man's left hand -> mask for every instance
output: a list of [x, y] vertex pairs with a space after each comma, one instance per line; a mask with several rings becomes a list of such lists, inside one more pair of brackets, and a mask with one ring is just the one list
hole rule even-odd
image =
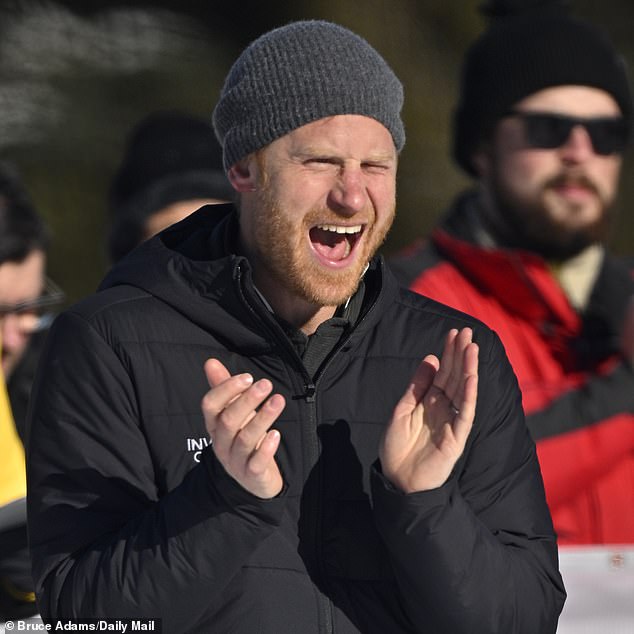
[[472, 329], [465, 328], [460, 331], [451, 330], [447, 336], [443, 353], [440, 360], [434, 355], [429, 355], [423, 359], [406, 391], [396, 407], [384, 434], [379, 453], [383, 473], [393, 485], [405, 493], [429, 490], [443, 486], [463, 451], [474, 420], [477, 395], [478, 369], [478, 345], [472, 342]]

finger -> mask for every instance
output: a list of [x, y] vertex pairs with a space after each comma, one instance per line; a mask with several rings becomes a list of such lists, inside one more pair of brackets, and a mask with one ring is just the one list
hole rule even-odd
[[[216, 387], [231, 377], [231, 375], [224, 365], [218, 359], [209, 359], [205, 364], [205, 372], [211, 388]], [[250, 378], [247, 378], [247, 384], [249, 384]], [[229, 402], [237, 397], [236, 395]]]
[[227, 405], [233, 401], [252, 384], [253, 378], [248, 373], [232, 376], [221, 362], [215, 359], [208, 359], [204, 365], [204, 371], [211, 389], [203, 396], [201, 407], [208, 433], [213, 437], [216, 426], [216, 417]]
[[451, 329], [446, 336], [438, 372], [435, 377], [434, 381], [434, 385], [444, 392], [448, 381], [453, 364], [455, 344], [455, 341], [458, 334], [458, 329]]
[[201, 405], [204, 414], [206, 418], [212, 418], [217, 416], [233, 401], [253, 384], [253, 377], [249, 374], [245, 373], [229, 377], [223, 381], [215, 385], [204, 395]]
[[247, 469], [250, 474], [254, 476], [258, 476], [266, 472], [274, 461], [274, 457], [280, 443], [281, 438], [279, 430], [270, 430], [265, 435], [255, 451], [251, 455], [247, 463]]
[[242, 456], [245, 460], [255, 452], [259, 451], [268, 434], [271, 426], [278, 418], [281, 413], [284, 409], [286, 403], [284, 397], [278, 394], [275, 394], [268, 399], [249, 423], [242, 428], [236, 436], [233, 444], [232, 451], [236, 457]]
[[448, 398], [453, 401], [460, 397], [465, 380], [468, 375], [465, 371], [465, 357], [466, 351], [471, 343], [473, 334], [471, 328], [464, 328], [458, 334], [455, 339], [452, 363], [449, 371], [445, 388], [445, 392]]
[[[223, 364], [217, 359], [209, 358], [204, 365], [204, 370], [209, 384], [212, 389], [217, 388], [233, 377]], [[229, 402], [236, 397], [235, 385], [228, 385], [222, 390], [216, 389], [214, 396], [211, 400], [211, 406], [222, 409]], [[252, 383], [252, 377], [248, 374], [243, 374], [234, 376], [238, 377], [242, 377], [238, 382], [243, 382], [246, 388]], [[227, 392], [233, 393], [233, 396], [227, 396]], [[210, 396], [209, 391], [206, 396]]]
[[396, 406], [394, 411], [393, 420], [399, 419], [402, 416], [409, 416], [414, 409], [422, 399], [429, 389], [433, 382], [438, 370], [440, 364], [438, 358], [434, 355], [427, 355], [418, 366], [414, 374], [410, 383]]
[[209, 384], [212, 388], [227, 380], [231, 375], [224, 365], [219, 360], [211, 358], [204, 363], [204, 370]]
[[464, 394], [461, 403], [460, 410], [455, 419], [453, 425], [453, 431], [456, 442], [460, 448], [460, 451], [464, 450], [468, 436], [473, 426], [477, 400], [477, 394], [478, 376], [477, 375], [470, 375], [465, 382], [464, 387]]
[[478, 371], [478, 361], [479, 349], [478, 345], [471, 342], [465, 351], [464, 358], [464, 365], [465, 379], [461, 387], [461, 391], [454, 398], [458, 411], [456, 415], [452, 426], [454, 434], [456, 440], [463, 448], [474, 421], [476, 409], [477, 397]]
[[464, 358], [463, 373], [465, 377], [474, 375], [478, 376], [479, 354], [479, 348], [478, 344], [471, 342], [467, 347], [464, 354]]
[[[215, 433], [213, 439], [219, 452], [230, 451], [237, 435], [253, 420], [257, 417], [256, 411], [269, 395], [273, 388], [271, 381], [263, 379], [256, 382], [225, 407], [216, 417]], [[249, 451], [254, 450], [255, 440], [251, 445]], [[243, 436], [246, 440], [247, 435]]]

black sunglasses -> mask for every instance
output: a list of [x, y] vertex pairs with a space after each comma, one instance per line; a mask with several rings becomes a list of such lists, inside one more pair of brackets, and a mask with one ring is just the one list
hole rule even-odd
[[601, 155], [609, 155], [623, 152], [627, 146], [630, 132], [628, 122], [622, 117], [603, 117], [585, 118], [545, 112], [534, 112], [512, 110], [506, 116], [517, 117], [524, 123], [526, 142], [531, 148], [548, 149], [554, 149], [562, 146], [568, 140], [574, 126], [582, 126], [589, 135], [595, 153]]

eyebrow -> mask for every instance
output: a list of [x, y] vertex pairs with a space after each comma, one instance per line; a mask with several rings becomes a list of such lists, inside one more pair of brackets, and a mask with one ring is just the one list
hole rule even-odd
[[[293, 152], [290, 154], [294, 157], [302, 159], [320, 157], [331, 157], [336, 158], [340, 157], [339, 151], [323, 147], [321, 148], [317, 146], [309, 146]], [[361, 159], [361, 162], [395, 162], [397, 158], [396, 152], [392, 153], [378, 152], [376, 153], [370, 153], [365, 157]]]

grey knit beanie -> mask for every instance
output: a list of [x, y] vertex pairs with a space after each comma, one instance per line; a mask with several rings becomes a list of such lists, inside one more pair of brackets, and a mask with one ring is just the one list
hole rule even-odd
[[224, 150], [224, 165], [227, 170], [242, 158], [303, 125], [330, 116], [342, 114], [357, 114], [374, 118], [386, 127], [392, 135], [397, 151], [401, 150], [406, 139], [400, 113], [403, 102], [403, 89], [401, 83], [386, 62], [367, 41], [345, 28], [329, 22], [309, 20], [291, 23], [262, 35], [245, 49], [230, 69], [212, 118], [216, 135]]

